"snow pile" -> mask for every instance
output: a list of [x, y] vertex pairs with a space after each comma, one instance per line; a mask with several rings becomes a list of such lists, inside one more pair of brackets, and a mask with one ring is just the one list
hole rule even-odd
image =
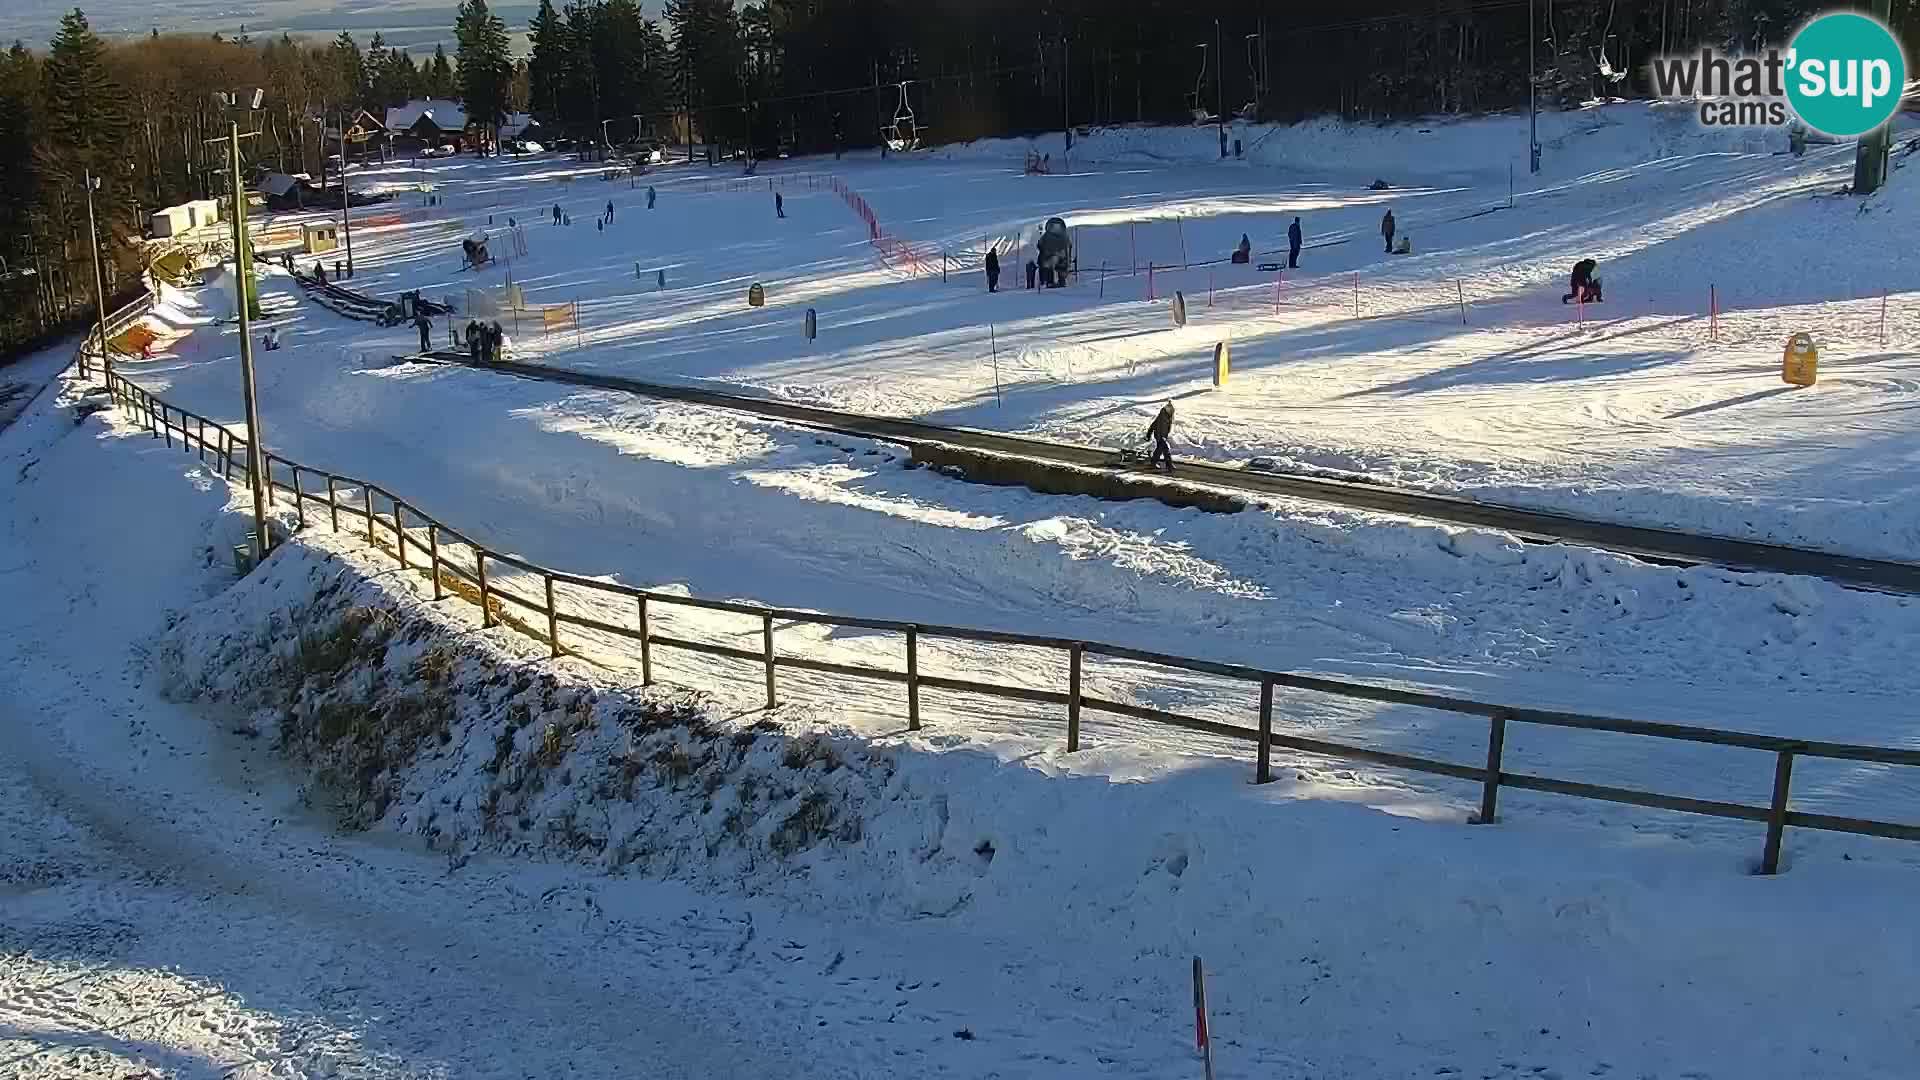
[[606, 869], [721, 880], [749, 879], [820, 842], [858, 840], [861, 816], [847, 804], [875, 796], [891, 772], [887, 757], [855, 741], [835, 738], [803, 715], [756, 721], [720, 717], [711, 700], [695, 692], [617, 688], [576, 663], [534, 669], [524, 641], [508, 635], [466, 637], [449, 613], [325, 546], [295, 541], [237, 587], [206, 603], [171, 631], [156, 654], [157, 673], [173, 699], [213, 701], [246, 712], [250, 730], [272, 738], [309, 776], [309, 800], [329, 807], [343, 826], [417, 833], [433, 849], [460, 860], [478, 850], [569, 853]]

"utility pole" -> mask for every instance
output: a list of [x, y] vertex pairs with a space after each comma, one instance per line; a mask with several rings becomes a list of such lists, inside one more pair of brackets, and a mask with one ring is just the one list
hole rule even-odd
[[[1896, 108], [1894, 116], [1878, 128], [1861, 136], [1857, 143], [1852, 193], [1861, 196], [1871, 194], [1880, 188], [1885, 181], [1893, 121], [1900, 111]], [[1873, 14], [1884, 24], [1891, 23], [1891, 0], [1872, 0]]]
[[1063, 154], [1063, 172], [1070, 171], [1067, 156], [1073, 147], [1073, 135], [1070, 117], [1070, 95], [1071, 91], [1070, 74], [1070, 38], [1062, 36], [1063, 48], [1062, 84], [1063, 100], [1063, 128], [1065, 136], [1065, 150]]
[[[245, 193], [241, 183], [238, 122], [230, 118], [230, 167], [233, 196], [232, 213], [235, 264], [234, 275], [238, 317], [242, 388], [247, 434], [247, 471], [254, 512], [253, 562], [256, 566], [267, 554], [269, 546], [266, 507], [267, 482], [263, 437], [256, 397], [256, 385], [251, 344], [251, 320], [248, 282], [251, 277], [251, 254], [247, 242]], [[215, 97], [231, 111], [239, 107], [238, 94], [216, 93]], [[251, 108], [258, 108], [263, 91], [254, 89]], [[344, 147], [342, 181], [344, 186]]]
[[106, 381], [110, 387], [113, 372], [112, 361], [105, 335], [104, 285], [99, 253], [100, 247], [96, 228], [93, 195], [100, 185], [100, 180], [88, 171], [82, 175], [86, 194], [96, 293], [98, 345]]
[[1537, 130], [1537, 79], [1535, 49], [1537, 35], [1536, 26], [1535, 0], [1528, 0], [1529, 79], [1530, 128], [1529, 143], [1530, 174], [1538, 174], [1540, 170], [1541, 156]]
[[1218, 130], [1220, 159], [1224, 160], [1227, 156], [1227, 137], [1224, 124], [1223, 91], [1222, 70], [1224, 66], [1224, 53], [1220, 50], [1221, 30], [1219, 20], [1215, 18], [1216, 39], [1214, 46], [1214, 53], [1217, 60], [1216, 67], [1216, 115]]
[[[342, 212], [343, 234], [346, 257], [346, 274], [350, 279], [354, 274], [349, 211], [347, 144], [346, 113], [343, 107], [340, 116], [339, 139], [341, 163], [340, 182], [342, 190]], [[237, 142], [236, 144], [236, 179], [237, 177]], [[236, 185], [236, 199], [239, 190]]]

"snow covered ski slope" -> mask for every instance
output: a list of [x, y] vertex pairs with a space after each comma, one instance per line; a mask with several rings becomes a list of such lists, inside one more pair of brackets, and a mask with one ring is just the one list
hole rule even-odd
[[[885, 1076], [1162, 1077], [1192, 1072], [1189, 961], [1207, 958], [1222, 1077], [1906, 1077], [1915, 1054], [1912, 898], [1920, 844], [1790, 830], [1786, 875], [1751, 876], [1758, 825], [1512, 791], [1494, 828], [1467, 826], [1474, 784], [1285, 752], [1257, 788], [1242, 744], [1117, 716], [1089, 716], [1070, 756], [1057, 707], [928, 692], [923, 731], [903, 731], [903, 687], [783, 669], [780, 708], [766, 710], [752, 662], [662, 651], [657, 689], [587, 633], [558, 661], [318, 523], [242, 580], [225, 571], [247, 507], [209, 468], [113, 412], [83, 416], [70, 380], [0, 434], [0, 772], [0, 1074], [51, 1077]], [[618, 179], [558, 157], [369, 168], [354, 183], [401, 194], [355, 217], [356, 288], [499, 304], [517, 359], [1117, 446], [1173, 399], [1176, 454], [1338, 471], [1604, 516], [1913, 559], [1910, 414], [1920, 382], [1920, 292], [1911, 165], [1873, 200], [1836, 199], [1846, 155], [1708, 138], [1660, 108], [1619, 105], [1550, 117], [1548, 173], [1506, 188], [1519, 120], [1248, 132], [1245, 162], [1210, 162], [1210, 130], [1095, 132], [1049, 175], [1025, 175], [1018, 140], [873, 161], [769, 163], [752, 179], [695, 166]], [[888, 446], [705, 408], [407, 361], [416, 332], [345, 319], [269, 268], [259, 293], [284, 348], [256, 354], [264, 442], [307, 465], [368, 477], [495, 549], [597, 579], [787, 607], [1040, 633], [1524, 705], [1913, 749], [1920, 604], [1800, 577], [1652, 566], [1596, 551], [1278, 499], [1230, 516], [979, 486], [909, 464]], [[1772, 756], [1594, 732], [1515, 728], [1506, 770], [1764, 805]], [[155, 351], [120, 371], [170, 401], [242, 430], [226, 274], [154, 307]], [[1486, 726], [1408, 707], [1281, 691], [1277, 731], [1461, 763], [1485, 759]], [[1089, 661], [1085, 693], [1244, 727], [1258, 690], [1210, 676]], [[1920, 769], [1803, 760], [1792, 777], [1797, 811], [1920, 820]], [[926, 669], [1060, 693], [1061, 658], [977, 641], [928, 645]], [[1067, 289], [1020, 289], [1035, 226], [1057, 214], [1081, 229], [1087, 262]], [[886, 635], [777, 626], [782, 656], [893, 666]], [[1803, 328], [1821, 340], [1822, 382], [1787, 392], [1777, 374], [1783, 337]], [[677, 635], [758, 649], [763, 627], [685, 612], [662, 620]], [[1297, 273], [1225, 264], [1242, 233], [1267, 262], [1297, 213], [1307, 240]], [[1562, 306], [1566, 270], [1599, 259], [1606, 304]], [[498, 264], [460, 270], [459, 238], [487, 230]], [[1413, 253], [1388, 257], [1375, 230], [1391, 208]], [[1008, 272], [990, 295], [976, 265], [993, 245]], [[1230, 338], [1235, 372], [1214, 389], [1210, 352]]]
[[[1808, 846], [1786, 876], [1755, 879], [1725, 836], [1643, 829], [1640, 819], [1546, 820], [1522, 803], [1498, 829], [1471, 828], [1432, 794], [1302, 762], [1270, 787], [1248, 787], [1240, 765], [1118, 740], [1068, 757], [1048, 735], [938, 718], [924, 734], [864, 732], [849, 696], [769, 713], [691, 698], [704, 724], [629, 726], [646, 693], [577, 661], [545, 662], [508, 629], [480, 630], [468, 607], [435, 604], [350, 535], [313, 529], [237, 584], [217, 556], [246, 529], [245, 496], [225, 489], [206, 466], [110, 413], [82, 420], [48, 407], [0, 436], [0, 569], [29, 581], [0, 611], [0, 966], [0, 1063], [23, 1080], [81, 1077], [411, 1080], [537, 1076], [1149, 1078], [1192, 1073], [1189, 957], [1206, 957], [1219, 1075], [1308, 1078], [1402, 1076], [1867, 1077], [1903, 1077], [1913, 1046], [1911, 864]], [[417, 675], [448, 664], [460, 689], [441, 730], [376, 782], [394, 794], [364, 833], [337, 829], [335, 791], [274, 751], [293, 715], [260, 705], [280, 673], [354, 613], [387, 632], [330, 691], [391, 693], [385, 723], [406, 728], [445, 683]], [[828, 835], [797, 833], [792, 823], [824, 814]], [[513, 706], [542, 709], [522, 727]]]

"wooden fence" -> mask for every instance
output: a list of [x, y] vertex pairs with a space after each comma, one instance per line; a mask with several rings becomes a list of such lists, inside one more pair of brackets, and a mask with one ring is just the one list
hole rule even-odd
[[[435, 602], [454, 596], [478, 605], [484, 626], [504, 624], [548, 645], [554, 657], [566, 653], [566, 627], [596, 631], [636, 643], [643, 683], [654, 683], [654, 650], [663, 648], [750, 661], [763, 667], [766, 705], [778, 703], [778, 671], [792, 669], [905, 685], [908, 729], [921, 729], [921, 690], [930, 688], [1061, 707], [1065, 711], [1067, 751], [1079, 750], [1084, 710], [1143, 720], [1254, 744], [1254, 782], [1272, 780], [1271, 751], [1276, 746], [1306, 753], [1461, 779], [1482, 787], [1476, 824], [1496, 821], [1501, 788], [1536, 791], [1765, 824], [1765, 838], [1759, 873], [1778, 873], [1783, 837], [1789, 827], [1920, 841], [1920, 825], [1797, 811], [1789, 806], [1795, 759], [1814, 758], [1920, 767], [1920, 750], [1838, 743], [1501, 705], [1435, 694], [1191, 658], [1103, 643], [953, 626], [854, 617], [676, 595], [563, 573], [487, 548], [370, 482], [317, 470], [268, 452], [269, 500], [288, 495], [300, 529], [324, 521], [332, 530], [364, 531], [369, 542], [431, 580]], [[1766, 805], [1714, 801], [1507, 771], [1501, 762], [1507, 729], [1514, 724], [1593, 731], [1773, 753], [1772, 796]], [[1487, 731], [1485, 762], [1449, 762], [1273, 731], [1274, 689], [1284, 688], [1364, 701], [1419, 707], [1484, 720]], [[1206, 674], [1259, 686], [1257, 725], [1245, 727], [1094, 696], [1082, 691], [1082, 669], [1087, 655], [1132, 661], [1161, 668]], [[1006, 685], [922, 671], [920, 643], [930, 638], [1045, 649], [1067, 654], [1068, 674], [1065, 690]], [[229, 481], [246, 470], [245, 441], [221, 425], [172, 405], [112, 372], [108, 387], [114, 401], [157, 438], [196, 454]], [[774, 621], [898, 634], [902, 667], [880, 668], [777, 653]], [[756, 650], [657, 633], [653, 613], [668, 606], [731, 614], [758, 622], [762, 647]], [[556, 584], [617, 598], [634, 613], [631, 625], [569, 613], [554, 601]], [[511, 567], [542, 583], [538, 597], [507, 587], [496, 572]], [[450, 547], [465, 547], [470, 557], [461, 560]]]

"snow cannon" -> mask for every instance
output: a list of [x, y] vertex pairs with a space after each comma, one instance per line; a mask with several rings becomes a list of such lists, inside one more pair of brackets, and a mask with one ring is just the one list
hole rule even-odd
[[462, 268], [476, 268], [491, 262], [487, 247], [489, 236], [485, 231], [477, 231], [462, 240], [461, 244], [465, 261]]
[[1039, 276], [1041, 284], [1046, 287], [1063, 287], [1073, 266], [1073, 247], [1071, 235], [1063, 218], [1053, 217], [1047, 220], [1037, 243]]

